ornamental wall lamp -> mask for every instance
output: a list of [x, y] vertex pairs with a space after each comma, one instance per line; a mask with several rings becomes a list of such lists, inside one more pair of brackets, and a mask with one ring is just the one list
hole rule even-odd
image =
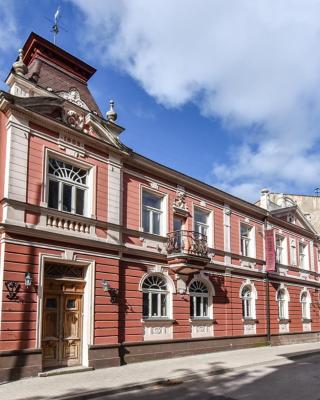
[[26, 272], [25, 275], [25, 284], [26, 288], [29, 288], [32, 284], [32, 278], [30, 272]]
[[20, 283], [19, 283], [15, 281], [6, 281], [5, 284], [8, 291], [7, 297], [10, 301], [17, 300], [18, 300], [18, 293], [21, 287]]
[[102, 288], [104, 291], [109, 293], [111, 301], [112, 304], [117, 303], [118, 300], [119, 290], [120, 289], [112, 288], [107, 280], [103, 279], [101, 282]]

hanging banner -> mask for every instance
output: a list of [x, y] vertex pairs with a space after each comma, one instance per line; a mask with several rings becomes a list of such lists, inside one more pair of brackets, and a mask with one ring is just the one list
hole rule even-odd
[[266, 270], [267, 272], [271, 271], [275, 271], [276, 267], [276, 257], [275, 244], [274, 233], [274, 229], [269, 229], [265, 231], [265, 241], [266, 261]]

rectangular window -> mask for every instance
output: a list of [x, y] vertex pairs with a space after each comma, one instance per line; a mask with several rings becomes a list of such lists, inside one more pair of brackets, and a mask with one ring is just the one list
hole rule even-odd
[[281, 235], [276, 235], [276, 262], [279, 264], [284, 264], [285, 262], [285, 241], [284, 237], [280, 236]]
[[49, 191], [48, 206], [51, 208], [59, 209], [59, 181], [49, 180]]
[[156, 195], [147, 191], [143, 191], [142, 196], [142, 224], [144, 232], [152, 233], [159, 235], [161, 234], [162, 226], [162, 219], [163, 215], [162, 208], [162, 204], [163, 198]]
[[72, 186], [65, 184], [63, 184], [63, 211], [70, 212], [72, 211]]
[[253, 229], [252, 227], [244, 224], [241, 224], [240, 230], [241, 238], [241, 253], [243, 256], [252, 257], [253, 255], [253, 248], [252, 250], [253, 244], [252, 235]]
[[297, 256], [296, 247], [296, 243], [295, 239], [291, 239], [290, 242], [290, 249], [291, 265], [293, 266], [297, 266]]
[[49, 158], [48, 173], [48, 207], [62, 211], [81, 215], [85, 215], [85, 206], [88, 189], [88, 171], [56, 159]]
[[208, 301], [208, 297], [206, 296], [191, 296], [190, 299], [190, 314], [191, 318], [207, 318], [209, 314], [208, 312], [209, 306]]
[[178, 250], [183, 250], [183, 231], [182, 233], [183, 227], [183, 221], [181, 218], [175, 217], [174, 218], [174, 227], [173, 225], [174, 231], [174, 247]]
[[209, 230], [209, 213], [199, 209], [195, 209], [194, 212], [194, 230], [198, 233], [204, 235], [208, 238]]
[[309, 268], [308, 267], [307, 247], [307, 245], [302, 243], [301, 243], [299, 243], [299, 262], [300, 268], [305, 269]]

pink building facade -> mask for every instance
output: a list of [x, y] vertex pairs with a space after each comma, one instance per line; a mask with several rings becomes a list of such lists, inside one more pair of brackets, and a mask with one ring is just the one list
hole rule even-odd
[[131, 362], [260, 345], [319, 340], [319, 242], [317, 233], [295, 204], [271, 205], [266, 191], [262, 193], [260, 207], [256, 206], [139, 155], [121, 143], [122, 127], [116, 123], [117, 116], [112, 104], [104, 118], [86, 85], [96, 70], [32, 32], [7, 78], [8, 92], [0, 92], [0, 195], [1, 203], [0, 282], [2, 289], [0, 300], [0, 381], [35, 375], [45, 369], [79, 365], [96, 368], [115, 366]]

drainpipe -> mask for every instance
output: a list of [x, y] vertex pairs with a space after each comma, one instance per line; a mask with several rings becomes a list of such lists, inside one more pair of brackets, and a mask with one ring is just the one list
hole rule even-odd
[[266, 272], [266, 313], [267, 331], [267, 341], [268, 345], [271, 345], [271, 340], [270, 323], [270, 299], [269, 280], [269, 274], [270, 273]]
[[[265, 278], [266, 286], [266, 313], [267, 333], [267, 344], [270, 345], [271, 345], [271, 341], [270, 322], [270, 298], [269, 277], [269, 273], [270, 272], [266, 271], [266, 280]], [[264, 228], [266, 232], [267, 226], [267, 218], [265, 218], [264, 221]]]

